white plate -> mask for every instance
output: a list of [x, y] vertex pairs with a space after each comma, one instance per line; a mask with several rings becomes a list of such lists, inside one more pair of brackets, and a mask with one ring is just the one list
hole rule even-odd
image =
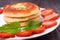
[[[54, 26], [50, 28], [45, 30], [43, 33], [37, 34], [32, 35], [27, 37], [17, 37], [5, 39], [8, 40], [13, 39], [11, 40], [16, 39], [16, 40], [23, 39], [29, 39], [41, 36], [45, 35], [51, 32], [57, 28], [59, 24], [60, 20], [60, 18], [55, 21], [57, 21], [57, 25]], [[0, 26], [4, 25], [6, 22], [4, 21], [4, 17], [3, 16], [5, 15], [1, 14], [0, 15]], [[43, 8], [40, 9], [43, 10]]]

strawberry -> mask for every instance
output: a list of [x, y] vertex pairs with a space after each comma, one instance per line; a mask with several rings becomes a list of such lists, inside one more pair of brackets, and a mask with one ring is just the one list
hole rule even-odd
[[16, 36], [14, 34], [10, 34], [6, 32], [0, 32], [0, 38], [11, 38]]
[[40, 33], [44, 32], [45, 28], [45, 26], [41, 25], [42, 26], [35, 28], [37, 29], [33, 29], [33, 33], [37, 34]]
[[47, 8], [41, 11], [41, 15], [44, 17], [48, 15], [53, 14], [53, 9], [49, 8]]
[[0, 14], [2, 14], [3, 10], [4, 9], [0, 9]]
[[59, 17], [59, 14], [52, 14], [50, 15], [49, 15], [45, 17], [44, 16], [44, 21], [48, 21], [55, 20]]
[[54, 26], [58, 23], [55, 21], [46, 21], [41, 24], [45, 26], [45, 28], [49, 28]]
[[27, 31], [19, 32], [15, 35], [19, 37], [24, 37], [32, 35], [32, 30], [25, 30]]

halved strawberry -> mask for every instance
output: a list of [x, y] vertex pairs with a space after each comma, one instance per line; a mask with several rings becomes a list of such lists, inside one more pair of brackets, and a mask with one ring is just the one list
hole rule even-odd
[[59, 14], [52, 14], [44, 17], [44, 21], [48, 21], [55, 20], [59, 17]]
[[0, 32], [0, 38], [11, 38], [16, 36], [14, 34], [10, 34], [5, 32]]
[[53, 14], [53, 9], [51, 8], [47, 8], [41, 11], [41, 15], [44, 17], [48, 15]]
[[27, 31], [19, 32], [15, 35], [19, 37], [24, 37], [32, 35], [32, 30], [25, 30]]
[[35, 28], [37, 29], [33, 29], [33, 33], [37, 34], [40, 33], [44, 32], [45, 30], [45, 26], [44, 25], [40, 25], [42, 26]]
[[56, 25], [58, 23], [55, 21], [46, 21], [41, 24], [45, 26], [45, 28], [49, 28]]
[[3, 10], [4, 9], [0, 9], [0, 14], [2, 14]]

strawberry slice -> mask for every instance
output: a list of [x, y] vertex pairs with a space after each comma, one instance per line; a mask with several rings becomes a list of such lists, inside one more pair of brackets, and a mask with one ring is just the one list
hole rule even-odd
[[47, 28], [49, 28], [56, 25], [58, 23], [55, 21], [46, 21], [41, 24], [43, 25]]
[[45, 17], [44, 16], [44, 21], [48, 21], [55, 20], [59, 17], [59, 14], [52, 14], [50, 15], [49, 15]]
[[34, 31], [32, 32], [36, 34], [41, 33], [45, 31], [45, 27], [46, 26], [42, 25], [41, 26], [36, 28], [37, 29], [32, 30]]
[[0, 14], [2, 14], [3, 10], [4, 9], [0, 9]]
[[53, 9], [49, 8], [47, 8], [41, 11], [41, 15], [44, 17], [48, 15], [53, 14]]
[[0, 32], [0, 38], [11, 38], [16, 36], [14, 34], [10, 34], [5, 32]]
[[24, 37], [32, 35], [32, 31], [30, 30], [25, 30], [27, 31], [19, 32], [15, 35], [19, 37]]

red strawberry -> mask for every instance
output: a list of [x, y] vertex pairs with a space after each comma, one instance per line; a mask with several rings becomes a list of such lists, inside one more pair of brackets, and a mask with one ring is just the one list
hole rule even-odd
[[2, 14], [3, 10], [4, 9], [0, 9], [0, 14]]
[[44, 21], [48, 21], [55, 20], [59, 17], [59, 14], [52, 14], [50, 15], [49, 15], [45, 17], [44, 16]]
[[43, 25], [33, 30], [33, 33], [38, 34], [38, 33], [42, 33], [45, 29], [45, 25], [44, 27]]
[[0, 32], [0, 38], [11, 38], [16, 36], [14, 34], [10, 34], [5, 32]]
[[41, 11], [41, 15], [44, 17], [48, 15], [53, 14], [53, 9], [49, 8], [47, 8]]
[[58, 23], [55, 21], [46, 21], [41, 24], [43, 25], [47, 28], [49, 28], [56, 25]]
[[32, 35], [32, 31], [30, 30], [25, 30], [27, 31], [19, 32], [16, 34], [19, 38], [20, 36], [23, 37]]

